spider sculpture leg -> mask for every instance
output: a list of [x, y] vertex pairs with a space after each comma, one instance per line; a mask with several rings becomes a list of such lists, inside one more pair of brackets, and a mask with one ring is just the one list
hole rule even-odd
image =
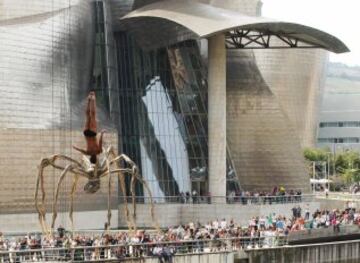
[[154, 206], [153, 199], [151, 191], [146, 182], [146, 181], [141, 178], [138, 173], [138, 169], [136, 169], [135, 172], [134, 177], [138, 180], [139, 180], [142, 185], [143, 185], [149, 196], [150, 204], [150, 213], [154, 226], [157, 230], [159, 232], [161, 232], [160, 228], [155, 216]]
[[[125, 206], [124, 208], [128, 226], [128, 227], [131, 232], [135, 227], [133, 226], [135, 225], [134, 221], [130, 216], [127, 199], [126, 190], [125, 180], [124, 173], [128, 172], [132, 172], [131, 171], [130, 169], [122, 169], [119, 164], [118, 162], [114, 162], [109, 160], [110, 155], [112, 155], [112, 149], [114, 149], [110, 146], [106, 152], [107, 164], [107, 173], [102, 176], [104, 176], [107, 174], [111, 177], [111, 174], [117, 174], [120, 185], [120, 189], [123, 194], [123, 195]], [[109, 190], [108, 197], [108, 228], [110, 227], [111, 211], [110, 199], [111, 183], [111, 178], [110, 179], [109, 177], [108, 187], [108, 192]], [[112, 164], [115, 164], [117, 169], [112, 171], [110, 170]]]
[[[111, 178], [109, 178], [108, 185], [108, 209], [107, 220], [108, 218], [107, 225], [107, 229], [111, 228], [110, 227], [112, 213], [111, 215]], [[126, 169], [118, 168], [120, 169], [113, 169], [115, 170], [107, 169], [108, 170], [104, 173], [100, 175], [102, 176], [99, 177], [103, 177], [107, 176], [112, 177], [110, 176], [117, 173], [119, 180], [120, 178], [119, 174], [127, 173], [131, 173], [132, 171], [133, 170], [124, 168]], [[109, 167], [111, 167], [110, 164]]]
[[73, 183], [71, 190], [70, 196], [71, 200], [69, 215], [70, 221], [71, 221], [72, 231], [74, 231], [73, 215], [74, 201], [74, 197], [78, 181], [79, 177], [79, 174], [75, 174], [74, 180]]
[[133, 215], [132, 215], [134, 220], [136, 220], [136, 193], [135, 189], [136, 183], [136, 176], [135, 176], [137, 172], [137, 166], [134, 164], [129, 163], [132, 165], [131, 181], [130, 184], [130, 192], [132, 196], [132, 203], [133, 211]]
[[[120, 186], [120, 188], [123, 194], [124, 204], [125, 204], [124, 208], [127, 221], [128, 225], [130, 231], [136, 231], [135, 216], [134, 217], [136, 208], [135, 203], [135, 192], [133, 188], [135, 186], [135, 182], [132, 181], [131, 186], [132, 184], [130, 191], [132, 196], [133, 212], [132, 216], [130, 216], [130, 214], [128, 206], [127, 193], [125, 181], [125, 175], [130, 174], [132, 174], [133, 170], [133, 166], [135, 165], [130, 158], [126, 158], [128, 159], [124, 161], [129, 164], [131, 168], [126, 170], [128, 171], [127, 172], [123, 172], [122, 170], [119, 162], [120, 158], [117, 158], [117, 156], [113, 148], [109, 147], [108, 151], [109, 155], [115, 158], [110, 161], [110, 165], [115, 164], [118, 169], [118, 175]], [[124, 160], [124, 157], [120, 159]]]
[[57, 216], [57, 205], [59, 192], [61, 184], [63, 181], [67, 173], [72, 170], [72, 165], [68, 165], [63, 171], [61, 174], [57, 184], [56, 190], [54, 194], [53, 209], [53, 214], [52, 218], [51, 229], [54, 229], [55, 225], [55, 223]]
[[108, 176], [108, 204], [107, 221], [106, 230], [108, 230], [110, 229], [111, 219], [112, 214], [111, 213], [111, 171], [110, 164], [108, 156], [107, 155], [106, 161]]
[[[110, 229], [112, 213], [111, 212], [111, 187], [112, 183], [111, 178], [112, 180], [112, 174], [117, 174], [118, 176], [119, 181], [123, 183], [120, 183], [121, 190], [122, 192], [126, 190], [125, 187], [124, 173], [128, 173], [132, 171], [129, 169], [124, 169], [120, 168], [112, 170], [108, 156], [107, 155], [106, 163], [107, 167], [107, 171], [100, 177], [108, 175], [108, 206], [107, 221], [106, 230]], [[128, 221], [128, 225], [130, 230], [134, 228], [134, 222], [132, 221], [126, 220]], [[127, 215], [129, 215], [128, 209], [126, 205]]]
[[[63, 171], [66, 168], [56, 163], [57, 160], [67, 161], [72, 163], [75, 170], [86, 177], [86, 173], [84, 172], [80, 163], [73, 159], [64, 155], [55, 155], [49, 158], [43, 158], [40, 163], [39, 170], [36, 183], [35, 195], [34, 196], [35, 206], [39, 216], [40, 223], [43, 233], [49, 234], [50, 232], [46, 223], [45, 216], [46, 215], [45, 196], [46, 196], [44, 184], [44, 177], [43, 172], [46, 167], [51, 166], [56, 169]], [[41, 191], [41, 205], [38, 200], [39, 193], [39, 187]]]
[[[36, 183], [35, 200], [35, 206], [38, 213], [40, 225], [41, 225], [42, 231], [44, 233], [48, 233], [48, 229], [46, 224], [45, 217], [46, 209], [44, 204], [45, 200], [45, 194], [43, 178], [43, 171], [44, 167], [48, 166], [50, 162], [49, 161], [48, 159], [43, 159], [40, 165]], [[38, 194], [39, 186], [41, 186], [42, 198], [41, 206], [38, 202]]]
[[[161, 230], [160, 229], [156, 219], [155, 218], [154, 207], [152, 195], [150, 190], [146, 182], [139, 176], [138, 172], [138, 168], [134, 162], [127, 156], [124, 154], [117, 156], [114, 149], [110, 146], [108, 150], [109, 153], [113, 158], [110, 163], [115, 163], [119, 168], [120, 166], [119, 161], [122, 160], [129, 164], [131, 168], [131, 173], [127, 173], [131, 175], [131, 186], [132, 184], [131, 190], [133, 201], [133, 207], [134, 211], [132, 219], [134, 229], [136, 229], [135, 221], [136, 211], [135, 193], [134, 188], [137, 179], [143, 185], [149, 196], [150, 200], [150, 212], [155, 228], [159, 231]], [[129, 221], [129, 214], [127, 205], [126, 194], [125, 182], [124, 177], [122, 172], [121, 174], [123, 175], [119, 176], [122, 191], [124, 195], [125, 205], [125, 211], [127, 220]]]

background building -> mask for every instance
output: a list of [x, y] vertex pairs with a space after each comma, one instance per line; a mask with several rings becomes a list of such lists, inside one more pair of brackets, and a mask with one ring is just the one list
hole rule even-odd
[[317, 145], [320, 147], [327, 147], [334, 152], [350, 149], [356, 150], [360, 150], [360, 119], [359, 115], [360, 111], [360, 106], [359, 102], [360, 96], [360, 69], [357, 67], [351, 67], [341, 64], [333, 63], [329, 64], [325, 89], [322, 103], [318, 129], [318, 138]]

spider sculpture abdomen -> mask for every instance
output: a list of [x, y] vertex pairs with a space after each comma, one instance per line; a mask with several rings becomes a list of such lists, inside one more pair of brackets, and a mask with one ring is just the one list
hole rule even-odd
[[100, 179], [90, 179], [84, 187], [84, 191], [89, 194], [93, 194], [97, 192], [100, 188]]

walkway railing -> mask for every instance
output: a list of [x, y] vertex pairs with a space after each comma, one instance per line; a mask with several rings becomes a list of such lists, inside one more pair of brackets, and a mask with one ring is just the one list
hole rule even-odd
[[124, 244], [104, 246], [78, 246], [66, 248], [46, 248], [26, 250], [20, 250], [0, 251], [0, 262], [11, 262], [9, 263], [32, 261], [69, 261], [73, 262], [94, 261], [110, 261], [149, 257], [155, 257], [167, 259], [175, 255], [202, 253], [209, 253], [230, 252], [248, 249], [253, 249], [275, 247], [284, 245], [286, 237], [266, 237], [248, 238], [244, 237], [240, 238], [217, 239], [209, 240], [200, 240], [152, 243], [140, 243]]
[[327, 197], [324, 192], [316, 192], [315, 195], [317, 198], [328, 199], [346, 201], [352, 201], [356, 202], [360, 201], [360, 194], [355, 194], [343, 192], [329, 192]]
[[[152, 199], [154, 203], [159, 204], [164, 204], [168, 203], [175, 204], [214, 204], [223, 203], [230, 204], [253, 205], [261, 205], [284, 204], [306, 202], [311, 202], [315, 200], [316, 195], [312, 194], [308, 194], [304, 195], [290, 195], [268, 196], [176, 196], [154, 197]], [[138, 196], [135, 197], [136, 203], [150, 203], [150, 198], [148, 197]], [[130, 202], [133, 200], [129, 196], [126, 201]], [[118, 202], [123, 203], [124, 201], [121, 197]]]

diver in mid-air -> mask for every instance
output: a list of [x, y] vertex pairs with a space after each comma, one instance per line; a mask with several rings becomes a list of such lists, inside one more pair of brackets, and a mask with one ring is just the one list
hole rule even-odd
[[97, 155], [102, 152], [102, 148], [103, 134], [105, 133], [105, 129], [101, 131], [99, 140], [97, 140], [97, 132], [96, 109], [96, 101], [95, 92], [91, 91], [89, 94], [87, 100], [86, 114], [86, 118], [85, 125], [83, 133], [87, 142], [87, 146], [86, 150], [80, 148], [74, 145], [73, 148], [82, 153], [90, 156], [90, 162], [96, 165], [97, 159]]

